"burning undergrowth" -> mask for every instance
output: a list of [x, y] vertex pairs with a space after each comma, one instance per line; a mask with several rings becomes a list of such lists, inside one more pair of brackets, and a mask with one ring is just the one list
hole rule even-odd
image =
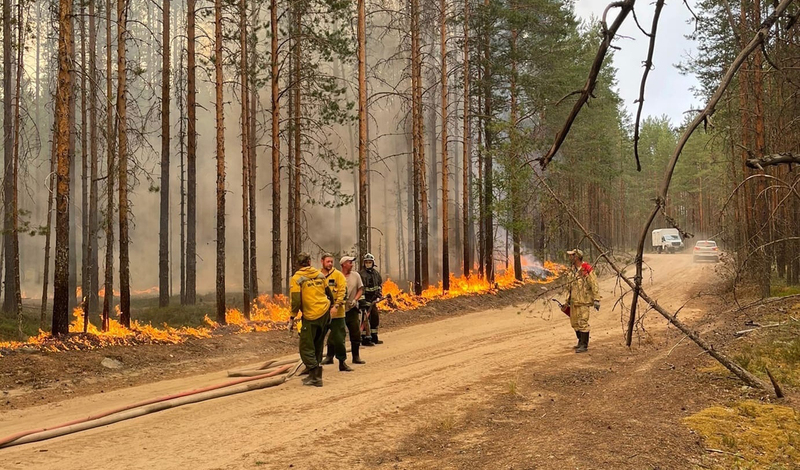
[[[258, 331], [267, 331], [285, 329], [290, 313], [289, 299], [281, 295], [275, 296], [261, 295], [252, 302], [249, 320], [239, 309], [227, 309], [225, 326], [205, 316], [203, 326], [174, 328], [165, 323], [159, 326], [132, 320], [130, 329], [124, 327], [118, 321], [111, 319], [108, 331], [103, 331], [89, 321], [84, 333], [84, 314], [80, 307], [74, 310], [69, 335], [61, 338], [54, 337], [43, 331], [23, 342], [0, 342], [0, 357], [16, 350], [52, 352], [95, 349], [110, 346], [149, 344], [177, 344], [192, 339], [208, 338], [216, 334], [237, 334]], [[544, 265], [524, 265], [522, 281], [516, 280], [512, 269], [497, 274], [494, 284], [479, 276], [457, 277], [451, 275], [449, 292], [443, 291], [441, 282], [424, 290], [419, 296], [401, 290], [390, 278], [383, 285], [384, 299], [377, 305], [383, 312], [414, 310], [432, 301], [464, 296], [481, 295], [514, 288], [526, 284], [539, 284], [550, 283], [560, 275], [565, 267], [546, 261]]]

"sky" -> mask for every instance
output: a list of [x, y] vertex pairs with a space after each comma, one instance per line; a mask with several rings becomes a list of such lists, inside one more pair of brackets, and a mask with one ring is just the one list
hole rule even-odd
[[[653, 59], [654, 67], [649, 74], [645, 92], [644, 116], [668, 116], [676, 127], [684, 120], [684, 112], [701, 106], [690, 89], [698, 83], [694, 77], [681, 75], [675, 66], [680, 62], [684, 61], [696, 51], [693, 41], [684, 37], [693, 31], [694, 23], [686, 24], [693, 17], [682, 0], [666, 1], [660, 17]], [[641, 78], [649, 44], [648, 39], [636, 26], [630, 14], [623, 24], [613, 44], [622, 50], [615, 50], [613, 64], [617, 71], [618, 91], [632, 119], [636, 114]], [[611, 0], [574, 0], [575, 12], [578, 18], [587, 21], [593, 16], [601, 18], [604, 10]], [[639, 1], [635, 9], [640, 25], [648, 32], [652, 24], [654, 1]], [[606, 22], [612, 23], [620, 9], [611, 9]], [[689, 5], [695, 10], [695, 0], [688, 0]]]

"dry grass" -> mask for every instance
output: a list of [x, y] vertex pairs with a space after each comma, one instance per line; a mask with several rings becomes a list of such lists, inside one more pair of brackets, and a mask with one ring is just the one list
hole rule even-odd
[[800, 459], [800, 416], [793, 408], [751, 401], [738, 402], [731, 407], [717, 406], [707, 408], [685, 419], [684, 422], [704, 439], [706, 448], [719, 451], [718, 468], [732, 468], [753, 469], [757, 468], [786, 469], [795, 468]]

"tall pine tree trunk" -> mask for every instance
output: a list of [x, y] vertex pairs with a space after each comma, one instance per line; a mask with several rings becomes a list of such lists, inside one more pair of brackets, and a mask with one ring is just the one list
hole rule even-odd
[[105, 251], [104, 295], [102, 321], [102, 331], [107, 331], [109, 327], [110, 317], [114, 294], [113, 287], [113, 261], [114, 233], [113, 229], [114, 211], [115, 159], [116, 138], [113, 125], [114, 120], [113, 105], [112, 72], [112, 49], [111, 22], [112, 0], [107, 0], [106, 7], [106, 126], [107, 176], [106, 182], [107, 202], [105, 224], [106, 252]]
[[[52, 217], [54, 200], [55, 196], [56, 171], [56, 143], [54, 138], [50, 151], [50, 170], [48, 180], [48, 206], [46, 219], [45, 240], [45, 248], [43, 274], [42, 296], [39, 328], [44, 331], [45, 329], [47, 304], [48, 300], [48, 289], [51, 245]], [[54, 121], [52, 130], [54, 137], [56, 134], [56, 122]]]
[[222, 40], [222, 0], [215, 0], [214, 4], [215, 18], [215, 66], [216, 90], [215, 94], [216, 100], [216, 158], [217, 162], [216, 185], [216, 198], [217, 204], [216, 215], [216, 321], [221, 324], [226, 324], [225, 271], [225, 169], [224, 114]]
[[414, 283], [414, 290], [416, 295], [420, 295], [424, 289], [423, 284], [423, 276], [427, 279], [427, 274], [423, 274], [423, 262], [425, 271], [427, 270], [427, 254], [427, 245], [423, 256], [422, 237], [422, 225], [421, 221], [422, 207], [421, 195], [424, 170], [424, 162], [422, 137], [423, 133], [422, 125], [421, 78], [421, 66], [419, 36], [419, 0], [411, 0], [411, 67], [412, 89], [412, 129], [414, 200], [414, 252], [415, 256]]
[[270, 79], [271, 87], [271, 150], [272, 172], [272, 294], [276, 295], [282, 292], [280, 251], [281, 247], [280, 207], [280, 154], [279, 123], [280, 117], [278, 79], [279, 68], [278, 47], [278, 25], [277, 0], [270, 0], [270, 18], [271, 46], [270, 63], [271, 75]]
[[[490, 37], [488, 28], [485, 32], [484, 59], [484, 114], [485, 118], [484, 122], [485, 146], [483, 181], [484, 189], [483, 199], [484, 217], [484, 247], [483, 245], [485, 267], [484, 268], [485, 278], [490, 282], [494, 282], [494, 244], [493, 221], [493, 164], [492, 151], [493, 139], [492, 120], [493, 106], [491, 82], [492, 78], [490, 49], [489, 45]], [[489, 0], [485, 0], [484, 3], [488, 8]]]
[[90, 314], [99, 311], [99, 276], [98, 202], [99, 198], [98, 191], [98, 145], [97, 102], [99, 76], [97, 72], [97, 50], [96, 9], [95, 0], [89, 0], [89, 73], [91, 78], [90, 83], [89, 120], [90, 170], [89, 229], [88, 247], [89, 255], [89, 292], [84, 294], [89, 296], [88, 310]]
[[443, 291], [448, 291], [450, 287], [449, 280], [450, 273], [449, 254], [448, 196], [448, 118], [448, 85], [446, 48], [447, 32], [447, 4], [446, 0], [440, 0], [440, 44], [441, 66], [441, 114], [442, 118], [441, 137], [442, 172], [442, 279]]
[[12, 261], [12, 270], [13, 274], [12, 281], [13, 290], [12, 294], [14, 307], [13, 311], [16, 315], [19, 339], [24, 341], [25, 337], [22, 329], [23, 323], [20, 276], [19, 229], [18, 186], [21, 139], [21, 89], [24, 55], [24, 25], [23, 6], [22, 1], [17, 1], [17, 48], [15, 97], [14, 138], [14, 156], [13, 160], [11, 213], [12, 219], [12, 252], [6, 254]]
[[160, 168], [161, 172], [159, 242], [159, 306], [164, 307], [169, 305], [169, 245], [170, 235], [169, 231], [170, 207], [170, 105], [171, 101], [170, 86], [170, 0], [163, 0], [162, 11], [163, 15], [162, 26], [162, 87], [161, 112], [162, 116], [161, 131], [161, 157]]
[[186, 207], [187, 213], [186, 242], [186, 285], [185, 304], [190, 305], [196, 304], [196, 275], [197, 253], [197, 239], [196, 235], [197, 225], [196, 197], [197, 191], [197, 171], [196, 166], [197, 148], [196, 113], [197, 109], [196, 96], [197, 89], [196, 84], [196, 57], [195, 50], [196, 32], [195, 28], [196, 0], [187, 0], [187, 107], [188, 121], [187, 126], [188, 130], [187, 139], [187, 182]]
[[[520, 193], [522, 186], [522, 181], [517, 177], [516, 172], [512, 171], [508, 173], [512, 179], [510, 191], [512, 216], [512, 229], [514, 272], [516, 280], [521, 281], [522, 277], [521, 256], [521, 231], [520, 224], [522, 223]], [[511, 36], [511, 67], [510, 88], [511, 108], [510, 117], [511, 121], [510, 125], [511, 147], [511, 162], [515, 169], [518, 167], [518, 132], [517, 127], [518, 107], [517, 84], [517, 61], [516, 57], [518, 33], [516, 29], [512, 29]], [[514, 5], [512, 1], [512, 9], [514, 9]]]
[[71, 69], [74, 63], [73, 34], [73, 6], [71, 0], [59, 0], [58, 16], [59, 20], [58, 61], [58, 78], [55, 107], [55, 122], [56, 130], [54, 143], [56, 147], [57, 171], [56, 238], [54, 284], [54, 296], [52, 330], [52, 335], [67, 335], [69, 328], [69, 316], [68, 307], [70, 294], [69, 289], [69, 209], [70, 187], [69, 170], [71, 157], [69, 144], [70, 136], [70, 104], [74, 90]]
[[290, 189], [293, 193], [291, 200], [294, 206], [289, 209], [293, 211], [291, 237], [286, 243], [293, 246], [292, 252], [294, 257], [302, 251], [301, 197], [300, 193], [302, 174], [302, 132], [301, 109], [302, 67], [302, 16], [305, 5], [301, 3], [295, 7], [295, 22], [294, 67], [293, 112], [293, 126], [294, 162], [289, 167], [293, 174]]
[[[82, 243], [81, 256], [81, 300], [87, 298], [90, 288], [89, 269], [89, 225], [88, 221], [89, 211], [89, 166], [88, 143], [87, 104], [86, 41], [86, 14], [85, 3], [82, 2], [80, 8], [80, 25], [81, 37], [80, 41], [81, 55], [81, 107], [81, 232]], [[88, 318], [84, 318], [84, 325], [88, 326]]]
[[365, 0], [357, 0], [357, 41], [358, 81], [359, 85], [358, 94], [358, 147], [359, 197], [358, 230], [359, 236], [358, 245], [361, 258], [370, 251], [369, 241], [368, 210], [369, 176], [367, 172], [368, 147], [367, 136], [367, 101], [366, 78], [366, 27]]
[[463, 104], [463, 124], [462, 169], [463, 173], [462, 180], [462, 213], [463, 235], [463, 273], [465, 277], [470, 275], [472, 265], [470, 245], [470, 208], [471, 204], [469, 178], [471, 171], [470, 144], [471, 140], [470, 117], [470, 85], [469, 42], [470, 0], [464, 0], [464, 24], [463, 61], [463, 81], [464, 85]]
[[247, 12], [245, 0], [240, 0], [240, 16], [239, 21], [241, 58], [240, 56], [241, 94], [242, 173], [242, 210], [243, 256], [242, 260], [243, 270], [243, 312], [246, 319], [250, 320], [250, 306], [251, 300], [249, 263], [250, 265], [249, 220], [249, 171], [250, 165], [249, 160], [250, 156], [249, 151], [249, 91], [248, 61], [247, 44]]
[[128, 215], [129, 209], [127, 176], [128, 168], [127, 102], [127, 62], [126, 57], [127, 47], [127, 18], [129, 5], [128, 0], [117, 0], [117, 49], [118, 83], [117, 96], [119, 176], [119, 251], [120, 289], [120, 323], [127, 328], [130, 328], [131, 313], [130, 308], [130, 280], [129, 257], [129, 226]]

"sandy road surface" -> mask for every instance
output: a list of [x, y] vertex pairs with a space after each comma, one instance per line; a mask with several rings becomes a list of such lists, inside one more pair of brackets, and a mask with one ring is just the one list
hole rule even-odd
[[[619, 311], [611, 311], [615, 279], [600, 282], [605, 301], [600, 312], [591, 314], [592, 340], [589, 354], [575, 355], [571, 350], [575, 337], [566, 318], [551, 305], [540, 303], [484, 311], [381, 334], [386, 344], [362, 352], [368, 364], [356, 367], [356, 373], [340, 373], [335, 367], [325, 367], [323, 388], [303, 387], [296, 378], [281, 386], [190, 405], [43, 442], [0, 449], [0, 468], [121, 469], [185, 468], [200, 469], [293, 468], [401, 468], [370, 452], [370, 442], [378, 448], [390, 448], [397, 442], [434, 421], [441, 423], [464, 407], [480, 403], [487, 395], [487, 385], [502, 372], [536, 365], [537, 358], [562, 358], [565, 368], [571, 363], [590, 361], [605, 341], [622, 342]], [[225, 380], [224, 371], [120, 390], [0, 414], [0, 436], [26, 429], [60, 423], [115, 406]], [[653, 270], [653, 284], [646, 289], [665, 306], [677, 308], [713, 273], [713, 264], [692, 264], [690, 255], [654, 255], [646, 258]], [[661, 328], [666, 322], [651, 315], [648, 327]], [[683, 310], [684, 319], [693, 312]]]

